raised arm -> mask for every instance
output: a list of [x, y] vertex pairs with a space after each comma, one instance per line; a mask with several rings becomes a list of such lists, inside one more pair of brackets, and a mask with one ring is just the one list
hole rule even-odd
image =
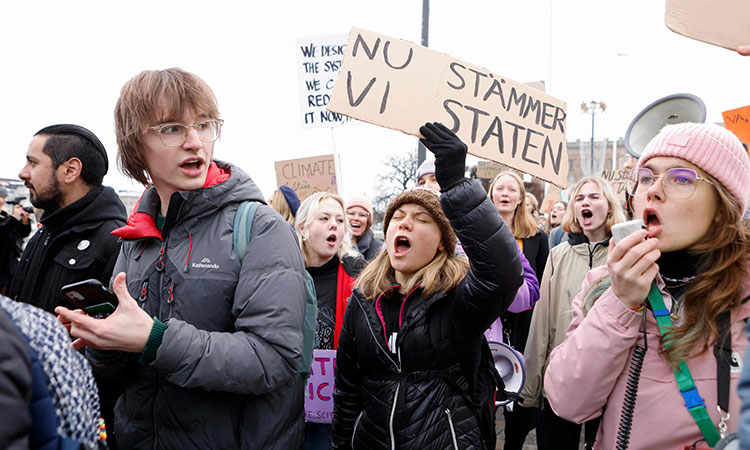
[[454, 133], [440, 123], [429, 123], [419, 129], [425, 137], [421, 142], [435, 154], [436, 162], [435, 176], [441, 187], [441, 205], [459, 239], [470, 262], [469, 273], [458, 287], [455, 298], [459, 301], [455, 307], [458, 314], [465, 314], [461, 319], [466, 323], [474, 326], [481, 333], [503, 312], [507, 310], [523, 281], [523, 271], [514, 237], [479, 183], [464, 178], [465, 168], [466, 147]]

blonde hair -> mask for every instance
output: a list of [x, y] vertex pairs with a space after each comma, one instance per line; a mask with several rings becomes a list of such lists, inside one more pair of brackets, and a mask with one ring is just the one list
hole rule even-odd
[[272, 193], [271, 199], [270, 206], [280, 214], [290, 225], [295, 226], [295, 217], [292, 213], [291, 209], [283, 193], [279, 188]]
[[494, 204], [493, 193], [494, 186], [500, 178], [507, 175], [512, 177], [517, 183], [519, 187], [520, 198], [520, 202], [516, 207], [514, 213], [513, 223], [508, 225], [516, 239], [520, 239], [532, 237], [539, 232], [539, 225], [529, 211], [527, 211], [525, 203], [526, 191], [521, 177], [515, 171], [505, 170], [499, 173], [493, 180], [490, 185], [488, 191], [488, 196]]
[[577, 182], [571, 190], [570, 202], [567, 207], [562, 222], [562, 228], [565, 232], [574, 233], [583, 233], [583, 230], [577, 220], [575, 213], [575, 198], [578, 194], [584, 185], [590, 182], [596, 183], [602, 193], [608, 202], [609, 212], [604, 224], [607, 236], [611, 236], [611, 227], [615, 224], [620, 223], [625, 221], [625, 217], [621, 203], [612, 186], [609, 182], [599, 177], [585, 177]]
[[319, 210], [321, 202], [327, 199], [332, 199], [338, 203], [341, 207], [344, 220], [343, 224], [345, 231], [341, 244], [337, 252], [338, 259], [343, 260], [344, 256], [356, 256], [358, 253], [352, 248], [351, 241], [351, 231], [345, 216], [344, 201], [340, 196], [329, 192], [316, 192], [304, 200], [300, 205], [295, 219], [294, 226], [298, 236], [299, 241], [306, 267], [310, 267], [312, 260], [309, 255], [309, 251], [307, 243], [309, 236], [307, 229], [314, 220]]
[[[469, 267], [468, 259], [461, 257], [457, 257], [451, 252], [444, 248], [439, 250], [430, 262], [413, 274], [402, 289], [408, 292], [419, 286], [423, 288], [422, 297], [427, 299], [438, 292], [449, 291], [456, 287], [467, 274]], [[389, 297], [395, 292], [393, 286], [395, 273], [390, 261], [387, 246], [364, 270], [357, 279], [355, 286], [369, 300], [373, 300], [382, 293]]]
[[144, 185], [148, 185], [149, 181], [142, 142], [143, 137], [150, 127], [165, 121], [180, 121], [186, 111], [193, 110], [196, 114], [217, 119], [219, 115], [216, 97], [208, 85], [198, 76], [178, 68], [171, 68], [163, 70], [146, 70], [131, 78], [122, 88], [115, 107], [115, 131], [118, 148], [118, 165], [123, 173]]

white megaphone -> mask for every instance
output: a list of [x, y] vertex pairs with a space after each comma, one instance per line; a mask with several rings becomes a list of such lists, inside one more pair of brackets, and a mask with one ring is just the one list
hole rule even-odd
[[505, 386], [505, 400], [495, 402], [496, 407], [505, 405], [517, 399], [525, 383], [525, 361], [523, 355], [507, 344], [492, 341], [488, 342], [494, 361], [495, 367], [502, 379]]
[[625, 134], [624, 141], [627, 152], [635, 158], [639, 158], [647, 145], [665, 125], [687, 122], [704, 123], [706, 116], [706, 107], [702, 100], [695, 95], [684, 93], [667, 96], [654, 101], [640, 112], [629, 125]]

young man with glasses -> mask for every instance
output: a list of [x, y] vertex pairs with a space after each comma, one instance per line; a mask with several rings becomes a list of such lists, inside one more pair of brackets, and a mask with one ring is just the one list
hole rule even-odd
[[304, 265], [294, 232], [271, 208], [261, 204], [256, 211], [246, 256], [240, 260], [233, 250], [234, 217], [240, 204], [248, 200], [264, 203], [262, 194], [248, 175], [234, 165], [214, 160], [214, 142], [219, 138], [222, 125], [215, 96], [203, 80], [180, 69], [141, 72], [125, 84], [115, 109], [115, 122], [121, 166], [127, 175], [148, 186], [127, 225], [114, 232], [124, 240], [111, 283], [120, 305], [107, 319], [95, 319], [61, 307], [56, 310], [77, 340], [74, 345], [91, 347], [87, 353], [96, 373], [127, 380], [126, 390], [115, 408], [115, 430], [119, 444], [129, 448], [186, 448], [300, 449], [303, 438], [303, 382], [298, 373], [302, 358], [305, 298]]
[[379, 253], [383, 245], [383, 241], [375, 237], [372, 230], [373, 217], [373, 211], [371, 202], [363, 193], [350, 199], [347, 203], [346, 211], [347, 219], [352, 230], [352, 243], [368, 262], [372, 261]]

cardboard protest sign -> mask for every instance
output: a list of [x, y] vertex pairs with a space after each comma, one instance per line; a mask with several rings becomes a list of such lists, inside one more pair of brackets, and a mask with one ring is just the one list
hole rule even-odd
[[601, 173], [600, 177], [610, 183], [613, 187], [615, 192], [623, 205], [624, 205], [626, 200], [627, 180], [629, 172], [627, 169], [609, 170], [604, 169]]
[[738, 46], [750, 44], [750, 28], [747, 23], [750, 16], [750, 3], [746, 0], [666, 0], [665, 25], [674, 32], [690, 38], [722, 47], [732, 50], [736, 50]]
[[565, 103], [543, 92], [448, 55], [405, 41], [354, 28], [350, 33], [343, 65], [327, 109], [368, 122], [418, 136], [420, 126], [429, 121], [441, 122], [454, 131], [467, 144], [469, 153], [482, 158], [498, 162], [563, 187], [567, 185], [568, 161], [566, 143]]
[[743, 107], [723, 112], [722, 114], [725, 127], [732, 132], [745, 144], [750, 147], [750, 106]]
[[275, 162], [275, 166], [277, 181], [277, 186], [286, 185], [293, 189], [297, 194], [301, 201], [316, 192], [323, 191], [338, 193], [336, 170], [334, 155], [324, 155], [318, 156], [280, 161]]
[[311, 372], [305, 392], [305, 421], [319, 423], [331, 423], [333, 416], [333, 401], [334, 381], [336, 354], [336, 350], [324, 350], [316, 349], [313, 353], [313, 360], [311, 368]]
[[554, 186], [549, 186], [547, 192], [544, 197], [539, 208], [539, 211], [545, 214], [549, 214], [553, 205], [558, 201], [561, 200], [561, 190]]
[[500, 164], [490, 161], [478, 161], [477, 166], [477, 177], [481, 179], [494, 179], [495, 176], [502, 171], [504, 167]]
[[296, 43], [297, 65], [298, 63], [301, 109], [301, 119], [303, 128], [337, 126], [352, 122], [351, 118], [344, 115], [328, 111], [325, 107], [330, 100], [331, 93], [341, 66], [347, 38], [346, 34], [336, 35], [298, 38]]

